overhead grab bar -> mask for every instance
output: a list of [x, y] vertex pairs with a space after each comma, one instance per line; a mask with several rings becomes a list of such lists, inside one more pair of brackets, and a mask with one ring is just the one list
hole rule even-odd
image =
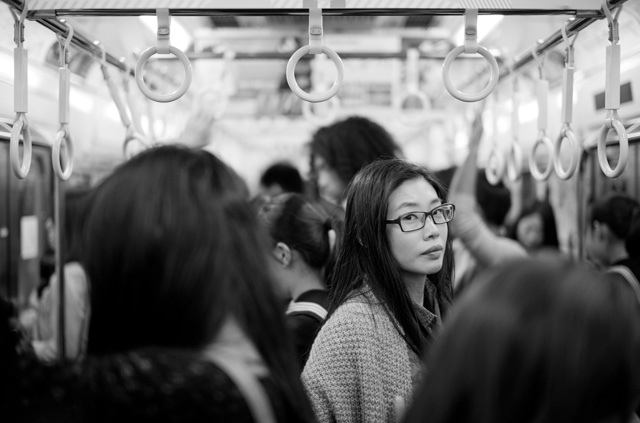
[[[538, 121], [538, 133], [537, 138], [532, 147], [529, 157], [529, 167], [532, 177], [539, 181], [547, 180], [553, 169], [553, 163], [554, 145], [547, 135], [548, 101], [548, 95], [549, 85], [546, 79], [544, 69], [544, 56], [541, 58], [533, 48], [532, 52], [538, 64], [539, 74], [539, 79], [537, 82]], [[547, 163], [543, 172], [536, 166], [535, 155], [536, 151], [539, 145], [544, 145], [547, 149], [549, 154], [547, 158]]]
[[511, 182], [516, 182], [521, 178], [522, 172], [522, 149], [519, 143], [519, 83], [517, 75], [513, 75], [512, 105], [511, 120], [511, 127], [512, 137], [506, 161], [506, 168], [507, 176]]
[[[621, 52], [619, 42], [619, 29], [618, 18], [621, 12], [622, 8], [621, 6], [615, 16], [613, 16], [607, 4], [607, 0], [602, 0], [602, 8], [608, 20], [610, 45], [606, 47], [606, 76], [605, 99], [605, 107], [607, 111], [604, 123], [600, 131], [597, 147], [599, 164], [604, 174], [610, 178], [614, 178], [620, 175], [625, 169], [628, 159], [628, 139], [626, 130], [620, 120], [618, 112], [620, 105], [620, 74]], [[611, 168], [608, 162], [606, 151], [606, 139], [610, 129], [614, 129], [619, 137], [619, 158], [615, 170]]]
[[[24, 37], [24, 23], [28, 10], [27, 1], [25, 0], [21, 14], [18, 19], [14, 14], [14, 41], [16, 45], [14, 49], [14, 108], [15, 114], [10, 142], [10, 158], [13, 171], [18, 178], [23, 179], [27, 176], [30, 169], [32, 157], [32, 140], [30, 128], [26, 114], [28, 111], [28, 51], [23, 47]], [[19, 152], [20, 137], [22, 133], [23, 139], [23, 155], [21, 162]]]
[[[554, 166], [556, 173], [560, 179], [565, 180], [569, 179], [575, 172], [580, 158], [581, 151], [571, 125], [572, 117], [574, 74], [574, 46], [579, 34], [578, 32], [570, 43], [565, 24], [561, 29], [562, 35], [566, 45], [566, 55], [565, 66], [563, 72], [562, 107], [562, 127], [554, 145]], [[561, 159], [561, 144], [565, 138], [569, 141], [570, 147], [570, 162], [567, 170], [563, 169]]]
[[[465, 39], [464, 44], [453, 49], [445, 58], [443, 63], [442, 72], [443, 81], [446, 89], [451, 95], [460, 100], [466, 102], [472, 102], [479, 101], [487, 97], [495, 88], [498, 82], [499, 76], [499, 70], [497, 62], [494, 56], [484, 47], [477, 44], [477, 25], [478, 9], [467, 9], [465, 12]], [[475, 94], [467, 94], [460, 91], [454, 87], [451, 81], [450, 68], [454, 59], [462, 53], [469, 54], [473, 54], [478, 53], [484, 57], [488, 63], [490, 68], [490, 74], [487, 86], [479, 92]]]
[[[60, 179], [65, 181], [69, 179], [73, 171], [74, 157], [74, 151], [73, 144], [69, 127], [70, 105], [70, 84], [71, 72], [68, 67], [69, 59], [69, 53], [68, 49], [74, 32], [73, 27], [67, 22], [63, 22], [68, 29], [67, 37], [64, 40], [58, 33], [59, 53], [59, 126], [52, 148], [52, 165], [55, 173]], [[62, 169], [61, 158], [61, 149], [63, 139], [65, 142], [67, 153], [67, 160], [65, 169]]]
[[[316, 103], [328, 100], [337, 94], [342, 85], [344, 77], [344, 66], [341, 59], [335, 51], [327, 46], [323, 42], [323, 34], [322, 11], [318, 6], [318, 0], [311, 0], [311, 6], [309, 9], [309, 44], [301, 47], [293, 53], [287, 64], [286, 71], [286, 78], [289, 86], [293, 93], [305, 101]], [[324, 53], [333, 61], [336, 66], [337, 76], [331, 88], [326, 93], [305, 93], [299, 86], [295, 78], [295, 68], [299, 60], [306, 54], [319, 54]]]
[[133, 155], [128, 153], [128, 146], [131, 142], [136, 141], [146, 148], [150, 147], [144, 137], [136, 131], [130, 119], [125, 105], [121, 97], [117, 86], [110, 76], [108, 66], [106, 60], [106, 51], [103, 45], [97, 41], [95, 43], [102, 50], [102, 57], [100, 63], [104, 79], [107, 85], [111, 97], [116, 106], [122, 123], [125, 128], [125, 139], [123, 145], [123, 152], [126, 159], [131, 158]]
[[[406, 87], [394, 100], [399, 113], [401, 122], [407, 125], [420, 125], [426, 122], [428, 118], [427, 112], [430, 107], [429, 101], [426, 95], [420, 91], [419, 84], [419, 62], [420, 54], [417, 48], [411, 48], [407, 50], [406, 63]], [[418, 113], [413, 116], [408, 115], [403, 108], [404, 103], [410, 98], [414, 98], [418, 100], [421, 106]]]
[[[158, 25], [157, 38], [157, 45], [148, 47], [139, 58], [135, 68], [136, 82], [139, 88], [144, 95], [150, 99], [157, 102], [169, 102], [174, 101], [183, 96], [190, 86], [192, 79], [192, 66], [187, 56], [179, 49], [170, 44], [170, 23], [171, 17], [169, 13], [169, 9], [162, 8], [157, 10]], [[143, 73], [144, 66], [149, 58], [156, 53], [161, 54], [172, 54], [178, 58], [184, 67], [185, 73], [185, 77], [181, 86], [173, 92], [168, 94], [161, 94], [151, 91], [144, 82]]]

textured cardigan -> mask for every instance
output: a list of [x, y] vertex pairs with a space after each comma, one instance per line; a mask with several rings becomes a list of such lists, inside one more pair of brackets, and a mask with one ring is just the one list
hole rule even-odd
[[[319, 422], [364, 422], [368, 423], [397, 421], [394, 415], [394, 399], [400, 395], [408, 405], [412, 395], [412, 365], [419, 361], [398, 332], [381, 304], [370, 291], [348, 300], [333, 313], [317, 335], [302, 375], [302, 380]], [[435, 316], [431, 315], [430, 323], [435, 323]]]

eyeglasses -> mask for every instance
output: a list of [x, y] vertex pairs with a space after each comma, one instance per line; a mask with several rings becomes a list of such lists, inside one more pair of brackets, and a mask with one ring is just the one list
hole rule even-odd
[[411, 212], [404, 214], [397, 218], [392, 220], [386, 220], [386, 224], [398, 224], [403, 232], [409, 232], [421, 229], [425, 226], [427, 217], [431, 217], [434, 224], [443, 224], [452, 220], [454, 216], [455, 206], [449, 203], [445, 203], [435, 208], [428, 212]]

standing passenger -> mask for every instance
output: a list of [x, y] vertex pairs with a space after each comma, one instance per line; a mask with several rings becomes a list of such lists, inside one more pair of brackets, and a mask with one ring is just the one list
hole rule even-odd
[[311, 172], [314, 176], [319, 196], [336, 204], [344, 205], [344, 192], [351, 179], [365, 165], [377, 159], [386, 158], [400, 157], [400, 149], [391, 136], [382, 126], [364, 117], [353, 116], [317, 130], [314, 134], [310, 143], [310, 166]]
[[615, 277], [630, 284], [636, 291], [640, 300], [640, 262], [637, 257], [631, 257], [627, 250], [626, 241], [629, 236], [632, 223], [640, 211], [640, 206], [637, 201], [627, 195], [619, 194], [611, 194], [591, 205], [586, 237], [586, 247], [588, 258], [593, 261], [596, 265], [609, 273], [614, 273]]
[[324, 209], [317, 207], [300, 194], [285, 193], [268, 200], [260, 209], [259, 216], [269, 232], [272, 243], [271, 254], [274, 264], [274, 273], [283, 296], [291, 301], [286, 311], [286, 323], [293, 334], [299, 362], [302, 369], [318, 329], [326, 317], [328, 304], [328, 292], [326, 284], [326, 268], [332, 259], [337, 238], [333, 223]]
[[[290, 342], [267, 268], [267, 246], [266, 237], [248, 203], [248, 190], [238, 175], [211, 153], [174, 146], [164, 146], [145, 151], [120, 166], [95, 189], [87, 219], [82, 259], [91, 282], [91, 315], [87, 355], [69, 392], [58, 392], [53, 403], [64, 403], [54, 411], [74, 411], [81, 421], [103, 422], [122, 420], [141, 422], [227, 421], [232, 422], [315, 421], [301, 384]], [[41, 415], [57, 415], [39, 408]]]
[[446, 327], [430, 349], [425, 378], [404, 421], [408, 423], [581, 423], [632, 422], [634, 408], [640, 397], [640, 307], [626, 285], [610, 283], [599, 273], [558, 257], [547, 256], [517, 260], [483, 272], [471, 288], [463, 293], [451, 311]]
[[548, 201], [543, 201], [537, 200], [530, 205], [524, 208], [514, 225], [514, 237], [529, 253], [546, 252], [558, 252], [559, 246], [555, 217], [553, 208]]
[[[65, 289], [64, 299], [65, 333], [65, 359], [74, 360], [81, 358], [86, 351], [87, 335], [90, 315], [89, 284], [86, 274], [80, 262], [80, 255], [83, 249], [81, 241], [85, 214], [89, 195], [86, 190], [71, 190], [65, 193], [64, 208], [63, 242], [64, 250], [62, 254]], [[43, 289], [36, 313], [36, 317], [33, 329], [33, 345], [34, 351], [38, 358], [46, 362], [50, 362], [61, 358], [58, 349], [60, 333], [59, 325], [60, 301], [58, 275], [53, 274], [47, 287]], [[55, 240], [54, 228], [52, 226], [49, 230], [54, 244]]]
[[449, 308], [452, 296], [451, 283], [453, 265], [447, 223], [453, 219], [454, 207], [446, 202], [446, 193], [438, 181], [425, 169], [398, 159], [375, 161], [362, 169], [348, 186], [344, 237], [330, 281], [332, 295], [328, 317], [315, 340], [302, 376], [319, 422], [389, 422], [394, 420], [394, 401], [409, 399], [421, 373], [421, 358], [434, 330]]

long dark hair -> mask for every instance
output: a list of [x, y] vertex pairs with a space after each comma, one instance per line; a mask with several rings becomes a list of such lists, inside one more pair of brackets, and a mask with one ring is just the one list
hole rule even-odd
[[283, 193], [268, 200], [260, 207], [259, 216], [267, 229], [273, 243], [282, 242], [286, 244], [291, 248], [299, 252], [305, 262], [312, 268], [323, 272], [327, 264], [331, 262], [335, 249], [331, 246], [329, 238], [329, 230], [338, 231], [328, 213], [320, 205], [315, 205], [313, 201], [300, 194], [294, 193]]
[[[424, 340], [430, 337], [428, 330], [418, 323], [418, 319], [402, 279], [399, 266], [391, 253], [386, 233], [386, 217], [390, 194], [404, 182], [419, 178], [423, 179], [433, 186], [438, 196], [445, 203], [447, 199], [446, 191], [435, 177], [424, 168], [400, 159], [377, 160], [366, 166], [356, 175], [347, 189], [347, 201], [343, 242], [330, 278], [332, 287], [329, 316], [359, 288], [367, 284], [377, 298], [381, 301], [392, 318], [397, 322], [407, 344], [419, 355], [423, 352]], [[451, 238], [447, 237], [443, 265], [437, 273], [429, 276], [429, 280], [437, 287], [437, 297], [442, 316], [446, 315], [452, 299], [453, 257], [451, 247]]]
[[607, 280], [605, 276], [581, 265], [556, 256], [540, 256], [535, 258], [521, 259], [486, 271], [478, 276], [476, 283], [458, 299], [443, 330], [430, 349], [424, 382], [417, 391], [404, 423], [498, 423], [577, 422], [628, 421], [640, 396], [640, 306], [629, 285]]
[[211, 153], [175, 146], [163, 146], [143, 152], [119, 167], [95, 189], [88, 218], [83, 258], [92, 286], [91, 294], [92, 306], [87, 354], [98, 355], [144, 347], [163, 347], [183, 349], [200, 349], [213, 341], [225, 319], [232, 315], [258, 350], [290, 406], [308, 421], [314, 420], [310, 406], [304, 394], [295, 363], [292, 345], [287, 337], [283, 318], [266, 262], [266, 237], [249, 205], [247, 187], [236, 173]]

